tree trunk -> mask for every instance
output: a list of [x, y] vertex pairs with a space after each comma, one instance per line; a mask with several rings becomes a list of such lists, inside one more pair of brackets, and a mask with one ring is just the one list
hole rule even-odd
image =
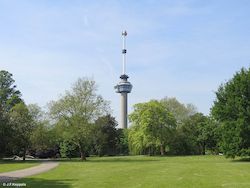
[[81, 158], [81, 160], [86, 161], [86, 158], [85, 153], [81, 146], [79, 146]]
[[205, 155], [205, 145], [206, 147], [205, 141], [202, 145], [202, 155]]
[[23, 157], [23, 161], [25, 161], [26, 157], [26, 147], [24, 150]]
[[80, 152], [81, 156], [81, 160], [86, 161], [86, 157], [84, 152], [82, 151]]
[[148, 155], [151, 156], [151, 145], [148, 149]]
[[162, 143], [160, 146], [160, 152], [163, 157], [164, 154], [164, 148]]

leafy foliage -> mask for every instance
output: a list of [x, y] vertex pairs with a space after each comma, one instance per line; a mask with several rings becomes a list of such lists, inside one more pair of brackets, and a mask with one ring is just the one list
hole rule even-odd
[[2, 70], [1, 72], [0, 70], [0, 113], [5, 113], [9, 112], [11, 108], [22, 101], [21, 98], [21, 94], [19, 90], [16, 90], [16, 85], [14, 85], [15, 80], [12, 78], [12, 74], [6, 71]]
[[15, 133], [15, 137], [13, 140], [12, 138], [13, 148], [17, 154], [21, 153], [23, 157], [23, 160], [25, 160], [25, 158], [26, 152], [31, 143], [30, 137], [33, 129], [34, 129], [34, 126], [32, 116], [31, 116], [27, 107], [24, 103], [18, 103], [20, 104], [16, 104], [11, 110], [10, 115], [10, 122], [13, 126], [13, 132]]
[[71, 159], [73, 157], [77, 157], [79, 154], [78, 150], [77, 152], [77, 147], [74, 143], [69, 140], [65, 140], [67, 139], [63, 140], [63, 142], [61, 142], [60, 147], [60, 151], [61, 157], [69, 158]]
[[118, 141], [117, 131], [116, 129], [117, 123], [114, 117], [111, 117], [111, 115], [107, 115], [101, 117], [96, 120], [94, 125], [93, 126], [93, 152], [98, 155], [100, 156], [107, 155], [115, 155], [117, 151], [116, 152], [117, 139]]
[[86, 152], [90, 149], [91, 141], [92, 133], [91, 135], [92, 129], [91, 124], [99, 117], [108, 112], [108, 104], [101, 96], [96, 94], [97, 87], [94, 81], [84, 78], [82, 79], [78, 79], [76, 83], [74, 83], [71, 91], [67, 91], [63, 97], [57, 101], [51, 103], [50, 108], [50, 112], [57, 122], [63, 124], [68, 137], [70, 137], [72, 142], [79, 148], [82, 160], [86, 160]]
[[14, 85], [14, 79], [12, 78], [12, 74], [6, 71], [2, 70], [0, 72], [0, 157], [4, 155], [5, 154], [11, 153], [11, 148], [10, 143], [13, 138], [14, 140], [13, 128], [9, 121], [9, 114], [11, 109], [17, 104], [21, 102], [22, 102], [21, 95], [20, 91], [16, 89], [16, 85]]
[[205, 133], [202, 131], [206, 125], [206, 118], [203, 114], [199, 113], [197, 113], [191, 116], [183, 122], [182, 126], [177, 127], [176, 133], [174, 134], [174, 138], [171, 140], [170, 149], [169, 153], [173, 155], [190, 155], [205, 154], [205, 139], [201, 136]]
[[129, 140], [131, 148], [136, 153], [142, 153], [147, 149], [150, 154], [158, 148], [159, 148], [161, 155], [164, 155], [166, 145], [170, 140], [172, 133], [175, 129], [176, 124], [175, 119], [171, 113], [158, 101], [151, 101], [147, 103], [142, 103], [134, 105], [134, 112], [130, 116], [130, 120], [132, 124], [131, 132], [129, 132]]
[[240, 71], [235, 74], [233, 78], [224, 84], [221, 85], [216, 93], [216, 99], [213, 106], [211, 110], [213, 117], [221, 123], [221, 128], [222, 136], [220, 144], [221, 148], [225, 154], [229, 157], [242, 156], [250, 156], [250, 108], [250, 68], [246, 69], [242, 68]]
[[170, 98], [166, 97], [160, 100], [160, 101], [165, 107], [168, 111], [172, 113], [176, 120], [179, 125], [185, 120], [187, 120], [190, 116], [195, 114], [197, 111], [196, 107], [192, 104], [186, 104], [186, 105], [181, 103], [175, 98]]
[[37, 124], [31, 134], [30, 140], [31, 138], [31, 144], [30, 153], [34, 156], [42, 158], [53, 157], [55, 157], [58, 150], [59, 144], [59, 140], [60, 135], [56, 134], [56, 129], [51, 127], [48, 127], [47, 124], [43, 123], [39, 123], [41, 124]]
[[128, 155], [129, 153], [129, 145], [128, 136], [129, 130], [125, 129], [118, 129], [116, 130], [117, 134], [117, 144], [116, 146], [117, 150], [117, 154], [122, 155]]

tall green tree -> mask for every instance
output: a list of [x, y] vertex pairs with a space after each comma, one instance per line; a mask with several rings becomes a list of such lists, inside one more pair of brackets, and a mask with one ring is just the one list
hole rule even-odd
[[86, 78], [82, 78], [77, 80], [73, 85], [71, 91], [66, 91], [65, 95], [61, 97], [58, 101], [55, 101], [50, 104], [50, 112], [52, 116], [59, 123], [63, 124], [67, 133], [67, 137], [70, 136], [72, 141], [78, 146], [81, 157], [82, 160], [86, 160], [86, 154], [91, 144], [92, 134], [92, 125], [97, 118], [109, 112], [108, 103], [101, 96], [96, 93], [97, 87], [94, 80], [91, 80]]
[[219, 153], [219, 142], [221, 135], [220, 126], [218, 122], [213, 118], [209, 116], [201, 116], [200, 121], [199, 123], [198, 121], [198, 128], [199, 134], [197, 138], [198, 142], [200, 145], [202, 149], [202, 154], [204, 155], [206, 151], [208, 151], [212, 153], [217, 154]]
[[59, 153], [59, 144], [60, 134], [57, 134], [55, 127], [51, 124], [47, 117], [45, 112], [36, 104], [28, 104], [27, 107], [31, 116], [33, 120], [34, 130], [32, 131], [31, 138], [31, 146], [29, 149], [29, 153], [34, 156], [39, 157], [45, 158], [50, 157], [55, 157], [57, 152]]
[[1, 70], [0, 73], [0, 157], [10, 150], [10, 146], [9, 144], [12, 139], [14, 139], [13, 136], [13, 132], [11, 124], [9, 122], [9, 113], [12, 108], [17, 104], [21, 102], [22, 102], [21, 95], [20, 91], [16, 89], [15, 81], [12, 77], [13, 75], [7, 71]]
[[234, 75], [232, 79], [221, 85], [216, 93], [216, 99], [211, 110], [213, 117], [220, 122], [221, 126], [221, 131], [222, 135], [220, 144], [221, 148], [226, 156], [230, 157], [241, 156], [250, 156], [250, 94], [250, 68], [247, 69], [243, 68]]
[[213, 117], [206, 116], [201, 113], [197, 113], [191, 116], [183, 122], [182, 126], [178, 127], [170, 145], [170, 154], [179, 155], [193, 155], [200, 154], [205, 155], [206, 152], [217, 153], [219, 152], [219, 148], [218, 145], [220, 137], [220, 127], [217, 121], [212, 118]]
[[158, 101], [153, 100], [146, 103], [142, 103], [134, 105], [134, 111], [130, 115], [130, 120], [132, 124], [131, 132], [129, 134], [129, 138], [131, 147], [138, 149], [140, 153], [145, 149], [148, 148], [150, 154], [153, 149], [158, 148], [161, 155], [164, 155], [165, 149], [170, 140], [172, 134], [175, 129], [176, 125], [175, 119], [171, 113]]
[[109, 155], [115, 155], [116, 153], [116, 146], [118, 138], [116, 127], [118, 125], [114, 117], [113, 117], [109, 114], [105, 116], [103, 116], [101, 117], [96, 120], [94, 125], [93, 128], [93, 134], [95, 135], [93, 138], [93, 147], [95, 154], [100, 155], [98, 156]]
[[170, 154], [179, 155], [190, 155], [205, 154], [206, 138], [203, 134], [203, 130], [206, 125], [206, 116], [205, 116], [201, 113], [196, 113], [187, 119], [182, 122], [182, 126], [177, 127], [177, 129], [172, 140], [171, 139], [170, 150]]
[[31, 141], [30, 153], [35, 156], [38, 157], [44, 157], [42, 158], [50, 157], [54, 157], [56, 154], [58, 150], [60, 144], [59, 140], [60, 140], [61, 135], [57, 134], [57, 133], [54, 127], [47, 126], [49, 125], [45, 123], [39, 123], [38, 125], [36, 122], [34, 128], [30, 137]]
[[13, 134], [11, 125], [10, 125], [8, 120], [1, 112], [0, 115], [0, 158], [4, 156], [6, 153], [9, 147], [9, 143], [11, 139], [11, 135]]
[[194, 134], [193, 135], [195, 138], [196, 143], [199, 149], [199, 154], [201, 154], [205, 155], [206, 149], [206, 143], [208, 139], [207, 134], [206, 128], [207, 124], [207, 117], [205, 116], [201, 113], [197, 113], [190, 117], [190, 123], [193, 124], [194, 129], [192, 130]]
[[34, 128], [34, 123], [31, 115], [27, 107], [24, 103], [18, 103], [11, 109], [10, 116], [10, 122], [13, 126], [13, 132], [15, 135], [15, 139], [12, 139], [13, 146], [14, 150], [23, 156], [23, 160], [25, 160], [26, 153], [31, 143], [31, 139], [30, 139], [32, 132]]

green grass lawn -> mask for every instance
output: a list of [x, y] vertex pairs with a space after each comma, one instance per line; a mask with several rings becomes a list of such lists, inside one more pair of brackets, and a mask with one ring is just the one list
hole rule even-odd
[[185, 188], [216, 187], [237, 188], [235, 187], [250, 188], [250, 162], [234, 161], [226, 159], [222, 156], [198, 156], [176, 157], [159, 157], [137, 156], [132, 156], [130, 157], [116, 157], [88, 158], [88, 162], [81, 162], [77, 160], [69, 161], [62, 161], [58, 167], [46, 173], [23, 179], [16, 181], [22, 183], [26, 183], [28, 187], [33, 187], [37, 188], [41, 187], [52, 188], [77, 188], [81, 187], [86, 188], [96, 188], [109, 187], [126, 188], [151, 187], [176, 188], [180, 187]]
[[39, 164], [40, 164], [39, 162], [35, 161], [24, 161], [26, 162], [20, 161], [4, 160], [0, 160], [0, 173], [5, 172], [7, 172], [17, 170], [27, 168], [38, 165]]

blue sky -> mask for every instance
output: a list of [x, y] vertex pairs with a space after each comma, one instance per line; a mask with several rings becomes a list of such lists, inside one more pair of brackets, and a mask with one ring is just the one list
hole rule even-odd
[[152, 0], [124, 1], [109, 0], [105, 1], [49, 0], [36, 1], [32, 0], [0, 0], [0, 68], [12, 72], [18, 88], [21, 92], [26, 103], [37, 103], [41, 106], [45, 106], [48, 101], [55, 100], [80, 77], [92, 77], [99, 86], [98, 92], [107, 100], [111, 101], [111, 106], [114, 116], [119, 120], [120, 98], [113, 88], [119, 81], [119, 77], [121, 73], [121, 31], [125, 29], [128, 31], [127, 44], [127, 73], [130, 77], [129, 81], [134, 85], [132, 92], [129, 96], [129, 111], [132, 112], [132, 105], [139, 102], [145, 102], [151, 99], [160, 99], [166, 96], [175, 97], [183, 103], [193, 103], [203, 114], [209, 114], [209, 110], [215, 98], [215, 92], [220, 84], [232, 77], [234, 73], [242, 67], [250, 67], [250, 0], [209, 0], [205, 1], [185, 0], [163, 0], [156, 1]]

